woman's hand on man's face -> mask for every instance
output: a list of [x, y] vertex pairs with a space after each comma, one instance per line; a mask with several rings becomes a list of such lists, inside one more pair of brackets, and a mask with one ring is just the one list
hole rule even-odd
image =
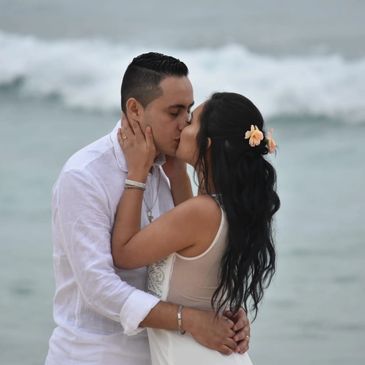
[[128, 168], [128, 178], [131, 179], [144, 182], [147, 178], [148, 173], [151, 168], [156, 156], [156, 151], [151, 128], [149, 127], [143, 132], [140, 125], [137, 121], [129, 121], [123, 114], [121, 127], [118, 131], [118, 141], [124, 154]]

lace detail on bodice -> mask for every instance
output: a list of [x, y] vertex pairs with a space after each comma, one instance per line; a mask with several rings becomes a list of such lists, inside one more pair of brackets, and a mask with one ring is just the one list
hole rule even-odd
[[167, 258], [166, 258], [150, 265], [149, 265], [148, 269], [147, 292], [148, 292], [160, 298], [162, 297], [163, 288], [163, 284], [165, 279], [165, 269], [167, 262]]
[[170, 281], [174, 262], [176, 255], [172, 253], [170, 256], [155, 263], [151, 264], [148, 268], [147, 288], [147, 292], [152, 294], [163, 300], [166, 300], [168, 294]]

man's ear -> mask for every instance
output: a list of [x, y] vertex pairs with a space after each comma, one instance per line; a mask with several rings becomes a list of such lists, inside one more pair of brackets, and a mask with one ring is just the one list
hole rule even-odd
[[140, 102], [136, 100], [137, 99], [130, 97], [126, 102], [126, 113], [128, 120], [133, 121], [131, 120], [135, 121], [140, 122], [141, 116], [143, 112], [143, 108]]

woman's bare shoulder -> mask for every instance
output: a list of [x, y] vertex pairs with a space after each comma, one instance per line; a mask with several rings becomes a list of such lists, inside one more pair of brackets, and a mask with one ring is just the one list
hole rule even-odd
[[220, 217], [220, 212], [221, 210], [214, 198], [209, 195], [199, 195], [189, 199], [180, 204], [176, 207], [181, 209], [186, 210], [195, 215], [199, 215], [203, 214], [204, 215], [213, 216], [218, 214]]
[[213, 240], [219, 228], [221, 220], [221, 209], [215, 200], [210, 195], [199, 195], [199, 196], [192, 198], [177, 206], [177, 208], [181, 207], [181, 216], [180, 227], [188, 231], [192, 232], [194, 240], [194, 245], [182, 249], [178, 251], [181, 255], [189, 257], [194, 257], [205, 251], [209, 246]]
[[184, 221], [189, 222], [189, 226], [194, 229], [203, 228], [204, 226], [204, 231], [208, 232], [211, 231], [215, 231], [217, 226], [219, 226], [221, 218], [221, 210], [215, 199], [208, 195], [200, 195], [189, 199], [178, 205], [175, 209], [179, 211], [178, 214]]

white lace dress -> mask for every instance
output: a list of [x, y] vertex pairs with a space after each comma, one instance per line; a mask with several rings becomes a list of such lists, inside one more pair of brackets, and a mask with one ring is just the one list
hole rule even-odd
[[[192, 258], [184, 257], [176, 253], [172, 254], [165, 259], [150, 266], [148, 272], [148, 291], [165, 301], [201, 309], [211, 309], [210, 301], [218, 283], [218, 272], [221, 258], [224, 252], [227, 242], [227, 224], [225, 215], [223, 211], [219, 229], [210, 247], [202, 254]], [[171, 331], [152, 329], [148, 329], [148, 334], [150, 346], [152, 365], [188, 365], [192, 364], [221, 365], [232, 365], [236, 364], [245, 365], [253, 365], [248, 354], [234, 354], [226, 356], [202, 346], [195, 341], [188, 333], [184, 335]]]

